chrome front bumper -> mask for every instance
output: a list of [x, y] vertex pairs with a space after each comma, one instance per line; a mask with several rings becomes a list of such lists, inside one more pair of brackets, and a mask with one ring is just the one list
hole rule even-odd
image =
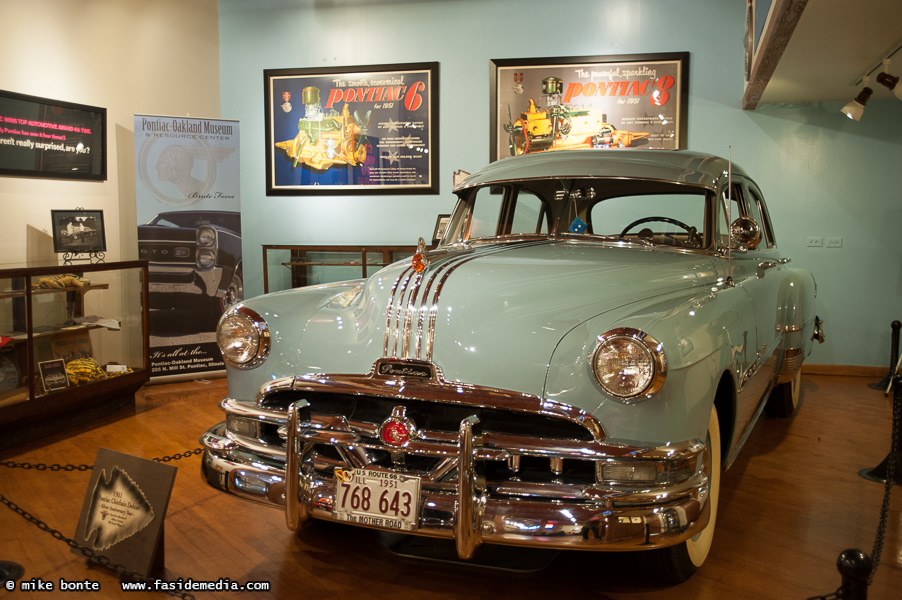
[[179, 293], [212, 297], [221, 297], [225, 296], [225, 290], [220, 288], [223, 277], [223, 270], [220, 266], [204, 270], [198, 270], [193, 264], [173, 265], [155, 263], [150, 266], [148, 289], [152, 293]]
[[[664, 487], [630, 490], [588, 486], [578, 498], [564, 495], [557, 498], [499, 497], [487, 493], [476, 469], [476, 449], [480, 440], [478, 419], [468, 418], [461, 421], [457, 449], [458, 476], [456, 490], [422, 488], [417, 529], [413, 534], [455, 540], [459, 557], [466, 559], [483, 543], [551, 548], [620, 551], [641, 550], [674, 545], [693, 537], [704, 529], [709, 520], [708, 479], [704, 472], [699, 471], [682, 483]], [[276, 451], [269, 446], [238, 443], [228, 437], [224, 421], [209, 429], [200, 440], [205, 449], [202, 467], [202, 476], [213, 487], [244, 499], [283, 509], [289, 529], [296, 530], [311, 518], [332, 520], [332, 507], [335, 484], [333, 479], [324, 477], [302, 461], [305, 441], [297, 410], [293, 405], [288, 414], [288, 452]]]

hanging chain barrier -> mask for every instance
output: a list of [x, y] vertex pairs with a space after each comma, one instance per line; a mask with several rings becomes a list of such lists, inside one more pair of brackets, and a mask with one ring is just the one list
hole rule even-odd
[[895, 376], [892, 383], [895, 387], [893, 399], [893, 410], [891, 442], [891, 449], [886, 460], [886, 478], [884, 486], [884, 496], [881, 508], [877, 533], [872, 552], [873, 565], [867, 581], [869, 586], [872, 582], [880, 561], [888, 518], [891, 492], [895, 483], [896, 463], [896, 457], [900, 442], [899, 437], [902, 420], [902, 378]]
[[[15, 504], [0, 493], [0, 502], [43, 531], [47, 532], [56, 539], [64, 542], [71, 548], [80, 552], [90, 562], [96, 563], [113, 571], [119, 575], [121, 580], [126, 580], [142, 582], [148, 585], [153, 589], [153, 580], [129, 569], [118, 563], [114, 563], [104, 555], [96, 553], [93, 549], [80, 545], [74, 540], [65, 536], [62, 532], [52, 528], [44, 522]], [[0, 466], [29, 470], [50, 471], [88, 471], [93, 469], [93, 465], [84, 464], [78, 465], [69, 464], [63, 465], [57, 464], [31, 463], [8, 461], [0, 461]], [[191, 457], [203, 453], [202, 447], [196, 449], [150, 460], [164, 463]], [[168, 595], [186, 600], [194, 600], [194, 596], [190, 593], [168, 590], [164, 590]]]
[[897, 375], [891, 379], [894, 390], [891, 441], [891, 449], [884, 462], [881, 466], [885, 466], [884, 493], [872, 552], [870, 557], [860, 551], [849, 549], [841, 553], [836, 565], [842, 576], [842, 586], [831, 594], [812, 597], [806, 600], [867, 600], [867, 589], [872, 583], [880, 562], [887, 527], [892, 488], [896, 483], [897, 454], [900, 447], [900, 432], [902, 432], [902, 378]]
[[[42, 471], [88, 471], [93, 469], [93, 465], [83, 464], [78, 465], [70, 464], [61, 465], [57, 464], [32, 463], [8, 461], [0, 461], [0, 466], [11, 468], [18, 468], [27, 470], [32, 469]], [[166, 463], [200, 454], [203, 452], [203, 448], [196, 448], [196, 449], [158, 458], [151, 459], [152, 461]]]

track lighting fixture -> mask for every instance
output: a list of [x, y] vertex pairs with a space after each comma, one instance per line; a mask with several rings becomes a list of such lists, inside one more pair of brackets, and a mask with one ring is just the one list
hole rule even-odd
[[877, 82], [883, 85], [892, 91], [893, 91], [897, 98], [902, 99], [902, 86], [899, 85], [900, 78], [898, 76], [894, 76], [884, 72], [877, 75]]
[[843, 107], [841, 112], [851, 119], [858, 121], [860, 120], [863, 114], [864, 108], [868, 100], [873, 93], [873, 89], [868, 86], [868, 78], [865, 76], [864, 81], [865, 86], [854, 99]]

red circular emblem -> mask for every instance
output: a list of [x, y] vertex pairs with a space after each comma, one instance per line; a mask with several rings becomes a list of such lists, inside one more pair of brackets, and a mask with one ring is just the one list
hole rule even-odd
[[399, 447], [405, 445], [409, 440], [410, 436], [408, 430], [401, 422], [395, 421], [388, 421], [383, 426], [380, 433], [381, 440], [386, 444]]

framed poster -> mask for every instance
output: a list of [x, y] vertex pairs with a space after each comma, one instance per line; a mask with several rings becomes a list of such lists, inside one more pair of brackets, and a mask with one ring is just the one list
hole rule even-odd
[[68, 378], [65, 367], [65, 362], [61, 359], [39, 362], [39, 367], [41, 378], [45, 392], [50, 393], [51, 391], [68, 388]]
[[520, 154], [570, 149], [625, 147], [672, 149], [686, 148], [689, 53], [679, 53], [531, 59], [503, 59], [491, 61], [490, 161]]
[[102, 210], [51, 210], [53, 240], [55, 253], [78, 253], [101, 252], [106, 252], [104, 221]]
[[36, 97], [0, 90], [0, 175], [102, 181], [107, 179], [106, 140], [106, 109], [63, 101]]
[[438, 62], [427, 63], [348, 67], [265, 70], [266, 195], [347, 194], [438, 194]]

